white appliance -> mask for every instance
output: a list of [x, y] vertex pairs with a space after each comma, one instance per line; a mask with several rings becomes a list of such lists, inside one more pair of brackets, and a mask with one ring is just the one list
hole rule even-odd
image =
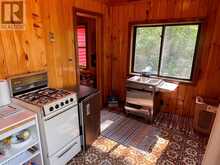
[[80, 152], [81, 148], [79, 125], [78, 107], [77, 104], [77, 97], [76, 93], [60, 89], [53, 89], [47, 87], [47, 72], [42, 72], [40, 73], [30, 74], [11, 78], [9, 81], [12, 97], [13, 95], [13, 101], [20, 105], [25, 107], [37, 113], [38, 114], [38, 118], [40, 130], [44, 161], [45, 165], [64, 165], [73, 158], [76, 154]]
[[7, 80], [0, 80], [0, 107], [3, 106], [10, 104], [11, 101], [9, 88]]

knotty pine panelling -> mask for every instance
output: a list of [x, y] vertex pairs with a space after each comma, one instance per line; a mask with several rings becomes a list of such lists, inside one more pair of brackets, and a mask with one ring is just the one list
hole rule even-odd
[[[44, 27], [45, 33], [45, 43], [47, 50], [47, 67], [49, 75], [49, 82], [50, 86], [55, 87], [60, 87], [69, 88], [73, 87], [76, 83], [75, 60], [74, 56], [73, 37], [73, 29], [72, 31], [73, 22], [72, 17], [73, 19], [72, 11], [73, 1], [69, 0], [54, 0], [53, 3], [46, 1], [41, 1], [41, 9], [43, 17], [42, 18], [45, 28]], [[49, 41], [48, 36], [50, 34], [55, 38]]]
[[43, 26], [41, 20], [41, 15], [39, 9], [39, 5], [38, 1], [27, 0], [26, 3], [27, 8], [26, 9], [26, 22], [25, 31], [0, 31], [0, 50], [1, 48], [0, 57], [1, 68], [0, 71], [0, 78], [6, 78], [7, 76], [19, 74], [28, 72], [41, 70], [46, 68], [46, 53], [44, 41], [44, 31]]
[[104, 10], [103, 21], [103, 52], [104, 50], [103, 55], [103, 80], [102, 84], [103, 88], [102, 93], [103, 91], [103, 99], [106, 104], [107, 100], [107, 96], [111, 95], [112, 93], [112, 80], [113, 75], [112, 70], [112, 61], [113, 63], [112, 54], [112, 50], [109, 50], [112, 48], [111, 45], [110, 41], [112, 28], [112, 20], [110, 15], [110, 11], [109, 8], [105, 8]]
[[147, 21], [151, 20], [172, 19], [179, 20], [184, 19], [205, 18], [204, 28], [202, 32], [201, 44], [199, 51], [200, 60], [198, 64], [198, 81], [194, 84], [180, 84], [179, 88], [175, 92], [169, 93], [161, 93], [161, 98], [164, 102], [163, 111], [173, 112], [181, 115], [192, 116], [194, 115], [195, 96], [200, 95], [215, 98], [220, 98], [220, 90], [219, 86], [220, 82], [220, 71], [219, 64], [220, 60], [219, 51], [220, 46], [219, 45], [220, 40], [219, 35], [220, 24], [218, 20], [219, 18], [219, 2], [216, 0], [168, 0], [143, 0], [135, 2], [118, 5], [114, 5], [109, 8], [107, 13], [108, 17], [107, 26], [109, 26], [109, 30], [108, 32], [109, 38], [106, 38], [108, 54], [106, 57], [111, 56], [112, 62], [112, 91], [125, 99], [125, 82], [128, 75], [129, 47], [130, 47], [129, 34], [129, 22]]
[[74, 1], [74, 5], [77, 9], [78, 8], [89, 11], [98, 13], [103, 14], [106, 7], [106, 6], [102, 0], [76, 0]]
[[[49, 0], [48, 0], [41, 2], [44, 15], [43, 20], [45, 27], [47, 54], [48, 71], [50, 79], [50, 86], [57, 87], [72, 88], [77, 84], [76, 71], [76, 61], [74, 43], [74, 38], [73, 27], [74, 23], [73, 16], [73, 7], [82, 9], [90, 11], [96, 11], [102, 13], [104, 9], [104, 5], [96, 1], [82, 0], [54, 0], [52, 4]], [[48, 33], [53, 33], [56, 41], [52, 42], [48, 41]]]
[[[0, 79], [4, 79], [10, 76], [14, 75], [43, 70], [48, 70], [49, 76], [49, 85], [52, 87], [60, 87], [71, 88], [76, 85], [75, 51], [74, 45], [73, 26], [73, 7], [81, 8], [87, 10], [96, 11], [100, 13], [104, 13], [104, 4], [97, 1], [85, 0], [52, 0], [54, 1], [46, 0], [26, 0], [26, 29], [23, 31], [0, 31]], [[55, 41], [51, 42], [48, 39], [48, 33], [52, 33]]]

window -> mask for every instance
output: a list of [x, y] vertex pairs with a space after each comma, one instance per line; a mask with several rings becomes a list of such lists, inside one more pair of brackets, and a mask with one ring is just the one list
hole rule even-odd
[[160, 77], [165, 77], [175, 79], [185, 80], [192, 81], [193, 66], [196, 52], [198, 35], [199, 33], [200, 24], [169, 24], [165, 25], [143, 26], [134, 26], [133, 49], [133, 54], [131, 71], [138, 73], [145, 72], [149, 72], [153, 75]]
[[86, 35], [86, 26], [82, 25], [78, 25], [80, 26], [77, 26], [77, 34], [78, 50], [79, 62], [79, 66], [82, 68], [86, 68], [87, 66], [87, 50]]

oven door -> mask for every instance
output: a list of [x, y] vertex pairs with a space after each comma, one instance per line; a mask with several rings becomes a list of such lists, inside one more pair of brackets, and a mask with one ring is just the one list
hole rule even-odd
[[74, 106], [55, 116], [48, 119], [44, 121], [44, 126], [45, 132], [44, 132], [48, 149], [48, 154], [49, 158], [51, 156], [60, 150], [73, 141], [73, 139], [79, 136], [79, 127], [78, 110], [78, 106]]

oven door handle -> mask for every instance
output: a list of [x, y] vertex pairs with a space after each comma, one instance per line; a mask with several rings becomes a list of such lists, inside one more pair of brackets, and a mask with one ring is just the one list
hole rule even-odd
[[74, 143], [62, 153], [59, 155], [58, 154], [58, 158], [61, 158], [64, 154], [65, 156], [65, 152], [66, 153], [70, 150], [76, 145], [77, 145], [77, 142]]

